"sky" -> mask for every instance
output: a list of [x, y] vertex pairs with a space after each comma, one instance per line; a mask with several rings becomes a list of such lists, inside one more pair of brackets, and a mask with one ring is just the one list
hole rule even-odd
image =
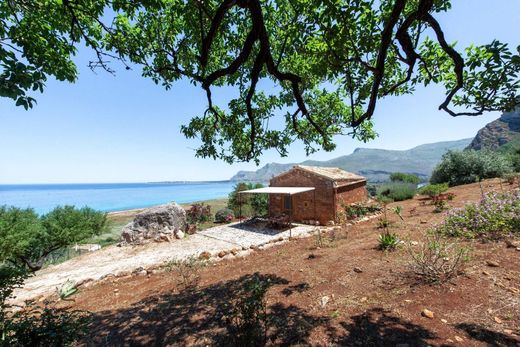
[[[380, 101], [373, 119], [380, 137], [368, 143], [362, 143], [347, 137], [336, 137], [337, 149], [332, 152], [320, 151], [307, 158], [302, 145], [296, 142], [291, 146], [288, 157], [282, 158], [274, 151], [265, 152], [258, 167], [253, 163], [228, 164], [217, 160], [195, 158], [194, 150], [199, 144], [198, 140], [187, 140], [180, 132], [180, 127], [205, 109], [206, 101], [203, 91], [185, 81], [179, 81], [168, 91], [140, 75], [138, 70], [127, 71], [119, 65], [115, 76], [100, 71], [93, 73], [86, 65], [91, 55], [85, 50], [80, 50], [76, 60], [80, 74], [76, 83], [59, 82], [49, 79], [43, 94], [36, 96], [38, 104], [29, 112], [17, 106], [9, 99], [0, 99], [0, 184], [130, 182], [214, 180], [227, 180], [239, 170], [254, 170], [270, 162], [299, 162], [307, 159], [326, 160], [351, 153], [357, 147], [404, 150], [421, 144], [473, 137], [479, 129], [501, 114], [491, 113], [478, 117], [453, 118], [436, 109], [443, 99], [443, 90], [434, 87], [418, 88], [414, 94]], [[520, 0], [454, 0], [452, 11], [437, 16], [449, 42], [458, 41], [458, 47], [488, 43], [497, 38], [516, 47], [519, 43], [517, 26], [520, 21]], [[232, 92], [224, 89], [217, 92], [216, 99], [225, 100]]]

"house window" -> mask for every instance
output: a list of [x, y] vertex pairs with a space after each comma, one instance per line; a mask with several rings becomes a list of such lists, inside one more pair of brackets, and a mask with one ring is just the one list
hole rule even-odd
[[284, 198], [284, 209], [287, 210], [291, 210], [292, 208], [292, 197], [289, 195], [285, 195]]

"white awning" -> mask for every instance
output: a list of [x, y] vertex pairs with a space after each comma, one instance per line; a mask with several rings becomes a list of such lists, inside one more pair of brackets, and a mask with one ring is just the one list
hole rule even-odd
[[242, 191], [239, 192], [239, 194], [247, 193], [248, 194], [261, 194], [259, 193], [268, 194], [282, 194], [293, 195], [309, 191], [312, 191], [316, 189], [313, 187], [263, 187], [265, 188], [260, 188]]

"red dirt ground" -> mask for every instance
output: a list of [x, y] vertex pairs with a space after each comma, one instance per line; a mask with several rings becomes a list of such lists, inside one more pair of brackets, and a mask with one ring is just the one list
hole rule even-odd
[[[174, 271], [142, 276], [111, 279], [80, 290], [73, 303], [60, 303], [74, 309], [93, 312], [94, 319], [86, 345], [171, 346], [185, 346], [230, 345], [221, 313], [224, 306], [255, 273], [272, 283], [267, 295], [271, 327], [269, 331], [270, 345], [353, 346], [520, 346], [520, 252], [513, 248], [507, 248], [504, 242], [491, 243], [471, 242], [473, 249], [470, 262], [463, 275], [444, 285], [427, 285], [419, 283], [408, 271], [409, 255], [404, 247], [387, 254], [376, 249], [379, 232], [376, 219], [341, 230], [326, 247], [316, 248], [316, 237], [296, 240], [264, 250], [254, 252], [251, 256], [218, 262], [203, 269], [198, 287], [193, 290], [182, 290]], [[392, 230], [403, 238], [420, 241], [429, 227], [443, 220], [444, 214], [431, 213], [434, 207], [416, 199], [392, 204], [402, 206], [404, 222], [394, 216], [389, 217], [396, 222]], [[473, 184], [449, 189], [457, 196], [449, 202], [452, 207], [460, 207], [470, 201], [479, 201], [481, 194], [479, 184]], [[482, 184], [485, 191], [512, 188], [493, 179]], [[420, 312], [426, 308], [434, 312], [433, 319], [422, 317]], [[486, 260], [498, 261], [500, 267], [489, 267]], [[330, 301], [323, 307], [320, 300], [327, 295]], [[363, 272], [352, 271], [358, 266]]]

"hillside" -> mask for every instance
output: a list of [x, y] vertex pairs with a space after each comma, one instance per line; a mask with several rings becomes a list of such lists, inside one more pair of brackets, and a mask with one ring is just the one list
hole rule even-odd
[[495, 150], [504, 145], [512, 141], [516, 141], [520, 140], [520, 109], [515, 110], [517, 111], [505, 113], [498, 119], [489, 123], [479, 131], [471, 143], [468, 148], [476, 150], [486, 149]]
[[[351, 154], [343, 156], [326, 161], [318, 161], [308, 160], [297, 164], [331, 167], [338, 167], [367, 177], [370, 182], [379, 182], [387, 180], [390, 173], [397, 171], [416, 174], [425, 180], [430, 174], [434, 167], [440, 160], [443, 154], [452, 149], [463, 149], [471, 142], [471, 138], [462, 140], [434, 143], [421, 145], [408, 150], [388, 150], [378, 149], [358, 148]], [[290, 168], [298, 163], [279, 164], [277, 163], [270, 163], [255, 171], [240, 171], [229, 180], [234, 181], [244, 181], [267, 182], [273, 176]]]

